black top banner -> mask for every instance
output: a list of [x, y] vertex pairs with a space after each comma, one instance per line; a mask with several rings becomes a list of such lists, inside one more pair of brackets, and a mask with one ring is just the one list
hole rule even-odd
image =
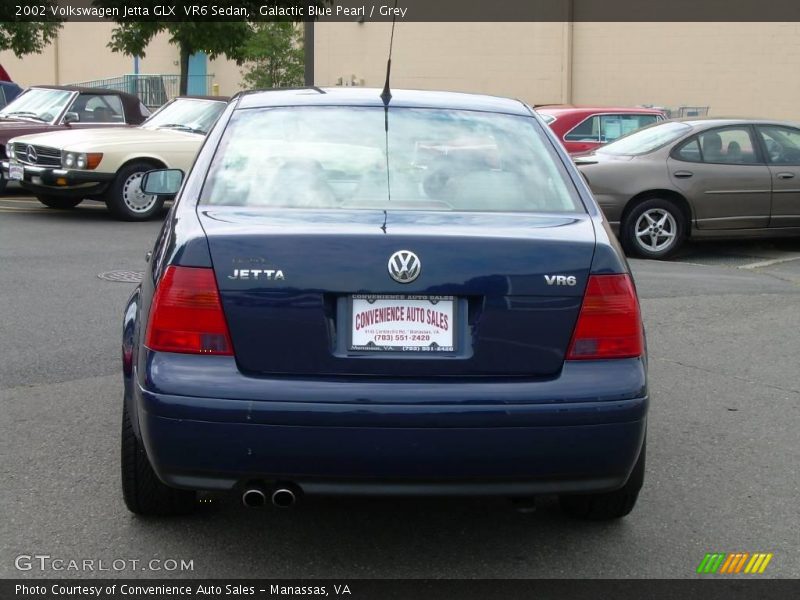
[[150, 0], [3, 0], [0, 4], [0, 21], [156, 21], [268, 21], [272, 20], [362, 22], [370, 21], [473, 22], [581, 22], [785, 22], [800, 21], [800, 1], [796, 0], [397, 0], [372, 1], [368, 0], [188, 0], [182, 1]]

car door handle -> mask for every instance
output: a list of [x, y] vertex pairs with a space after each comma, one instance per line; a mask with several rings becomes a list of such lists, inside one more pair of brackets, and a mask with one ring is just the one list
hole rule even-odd
[[689, 171], [677, 171], [672, 174], [677, 178], [689, 178], [693, 176], [693, 173]]
[[781, 172], [783, 173], [779, 173], [775, 176], [779, 179], [791, 179], [795, 177], [796, 176], [792, 173], [788, 172]]

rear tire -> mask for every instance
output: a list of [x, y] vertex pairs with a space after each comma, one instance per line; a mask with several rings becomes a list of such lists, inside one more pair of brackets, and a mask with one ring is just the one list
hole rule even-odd
[[621, 228], [621, 242], [628, 253], [639, 257], [659, 260], [669, 258], [683, 243], [686, 236], [686, 218], [682, 210], [673, 201], [657, 198], [653, 198], [644, 201], [635, 206], [626, 217]]
[[594, 494], [572, 495], [564, 495], [559, 498], [560, 505], [563, 512], [572, 517], [588, 520], [609, 520], [621, 518], [629, 514], [633, 509], [637, 501], [639, 492], [643, 484], [646, 458], [646, 439], [643, 443], [639, 457], [627, 482], [621, 489], [611, 492]]
[[133, 513], [145, 516], [165, 516], [184, 515], [192, 512], [196, 504], [196, 493], [192, 491], [182, 490], [169, 487], [159, 480], [151, 466], [143, 446], [134, 433], [130, 420], [126, 404], [124, 402], [121, 438], [121, 470], [123, 498], [128, 509]]
[[152, 218], [161, 211], [166, 198], [157, 196], [148, 196], [143, 194], [140, 187], [142, 178], [145, 173], [156, 168], [150, 163], [138, 161], [122, 167], [118, 172], [107, 193], [105, 201], [108, 208], [115, 218], [126, 221], [144, 221]]
[[37, 199], [48, 208], [59, 209], [71, 209], [76, 207], [82, 202], [83, 198], [73, 198], [61, 197], [46, 195], [36, 195]]

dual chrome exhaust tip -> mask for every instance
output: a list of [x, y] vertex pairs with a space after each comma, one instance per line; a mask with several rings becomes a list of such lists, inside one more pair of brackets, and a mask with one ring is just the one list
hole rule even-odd
[[264, 508], [269, 501], [274, 506], [280, 508], [290, 508], [295, 504], [298, 498], [298, 493], [291, 486], [281, 485], [277, 485], [268, 493], [263, 487], [257, 486], [250, 486], [246, 488], [242, 494], [242, 503], [249, 508]]

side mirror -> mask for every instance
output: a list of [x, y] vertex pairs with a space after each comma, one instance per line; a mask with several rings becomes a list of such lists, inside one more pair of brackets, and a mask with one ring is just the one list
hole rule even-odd
[[141, 189], [145, 195], [169, 196], [173, 196], [177, 194], [183, 182], [184, 174], [182, 170], [178, 169], [162, 169], [160, 170], [153, 170], [144, 174], [141, 184]]
[[67, 112], [64, 117], [64, 125], [68, 125], [72, 123], [80, 121], [80, 117], [79, 113], [75, 112]]

